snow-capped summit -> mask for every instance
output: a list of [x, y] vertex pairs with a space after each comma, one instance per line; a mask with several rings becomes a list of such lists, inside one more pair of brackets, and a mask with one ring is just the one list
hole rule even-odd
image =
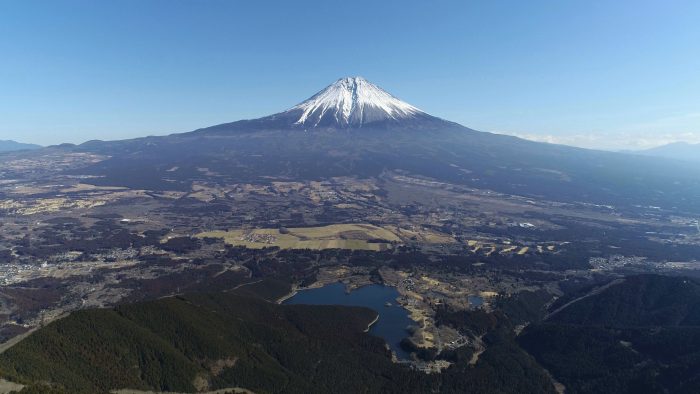
[[338, 80], [307, 100], [287, 110], [284, 114], [295, 118], [294, 125], [306, 127], [329, 126], [352, 127], [360, 127], [369, 123], [384, 121], [399, 121], [428, 116], [424, 112], [413, 106], [402, 101], [361, 77], [346, 77]]
[[285, 111], [258, 118], [222, 124], [195, 131], [198, 133], [225, 134], [236, 132], [269, 131], [279, 130], [294, 131], [323, 132], [337, 130], [389, 131], [394, 132], [414, 131], [429, 132], [452, 130], [463, 126], [430, 115], [392, 95], [361, 77], [346, 77], [336, 81], [306, 100]]

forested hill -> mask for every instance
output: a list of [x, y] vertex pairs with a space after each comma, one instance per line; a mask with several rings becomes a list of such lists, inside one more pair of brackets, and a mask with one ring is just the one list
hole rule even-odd
[[106, 309], [76, 311], [68, 317], [50, 324], [11, 349], [0, 357], [0, 369], [3, 375], [25, 382], [45, 381], [53, 382], [71, 392], [95, 393], [121, 388], [164, 391], [192, 392], [198, 390], [242, 386], [258, 392], [329, 392], [338, 384], [352, 389], [370, 379], [380, 387], [391, 382], [375, 374], [372, 367], [386, 359], [386, 351], [382, 341], [363, 333], [377, 314], [369, 309], [325, 306], [280, 306], [258, 299], [224, 293], [212, 295], [199, 294], [169, 298]]
[[552, 306], [553, 312], [545, 322], [528, 326], [518, 338], [518, 342], [560, 381], [567, 387], [567, 393], [700, 393], [700, 284], [696, 279], [653, 275], [640, 275], [617, 280], [597, 289], [587, 289], [578, 294], [569, 295]]
[[588, 297], [583, 297], [550, 317], [549, 321], [554, 322], [584, 325], [616, 327], [647, 326], [700, 326], [700, 284], [696, 279], [680, 277], [649, 275], [640, 275], [626, 278], [612, 284], [603, 291]]
[[464, 347], [454, 355], [455, 364], [442, 373], [429, 375], [392, 362], [384, 341], [365, 332], [369, 323], [376, 317], [376, 312], [365, 308], [330, 306], [280, 305], [256, 297], [275, 299], [287, 287], [280, 283], [265, 281], [239, 288], [236, 293], [196, 294], [173, 297], [104, 309], [78, 311], [39, 330], [0, 356], [0, 377], [26, 384], [38, 393], [49, 388], [58, 393], [104, 393], [121, 388], [162, 391], [190, 392], [238, 387], [261, 393], [417, 393], [432, 392], [455, 393], [554, 393], [554, 387], [543, 369], [513, 341], [511, 331], [491, 334], [491, 344], [475, 365], [468, 365], [472, 352]]

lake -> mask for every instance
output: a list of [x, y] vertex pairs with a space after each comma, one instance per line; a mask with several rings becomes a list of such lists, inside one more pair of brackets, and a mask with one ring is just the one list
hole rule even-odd
[[[286, 304], [331, 305], [360, 306], [369, 308], [379, 313], [379, 320], [371, 326], [369, 333], [382, 338], [388, 343], [399, 359], [407, 359], [410, 355], [400, 347], [400, 341], [408, 336], [406, 328], [417, 323], [410, 319], [408, 311], [396, 303], [399, 293], [395, 288], [381, 285], [368, 285], [355, 290], [348, 294], [345, 290], [345, 285], [341, 283], [335, 283], [323, 287], [299, 291], [296, 295], [284, 302]], [[392, 306], [386, 306], [388, 302]]]
[[483, 306], [484, 302], [484, 300], [481, 296], [471, 295], [469, 296], [468, 297], [468, 301], [471, 308], [475, 308]]

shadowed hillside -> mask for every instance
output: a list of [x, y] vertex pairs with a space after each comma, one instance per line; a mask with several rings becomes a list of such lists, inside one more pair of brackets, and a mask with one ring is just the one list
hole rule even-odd
[[[542, 369], [518, 347], [506, 331], [491, 334], [490, 347], [473, 366], [468, 364], [471, 354], [465, 348], [452, 355], [457, 364], [440, 374], [428, 375], [392, 362], [384, 341], [364, 332], [377, 313], [365, 308], [330, 306], [278, 305], [257, 298], [229, 293], [180, 296], [104, 309], [78, 311], [41, 329], [0, 356], [0, 376], [24, 383], [51, 382], [53, 389], [74, 393], [106, 392], [119, 388], [187, 392], [239, 387], [262, 393], [380, 393], [420, 393], [434, 391], [449, 393], [554, 393], [552, 383]], [[274, 297], [279, 296], [280, 284], [261, 282], [240, 288], [241, 293]]]
[[700, 283], [690, 278], [642, 275], [614, 282], [600, 291], [589, 289], [573, 296], [563, 308], [551, 315], [545, 322], [527, 327], [519, 338], [519, 343], [559, 380], [566, 386], [569, 393], [696, 393], [700, 391]]

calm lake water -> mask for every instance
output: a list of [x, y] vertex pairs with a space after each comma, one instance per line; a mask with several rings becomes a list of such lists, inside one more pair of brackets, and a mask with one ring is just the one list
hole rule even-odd
[[473, 308], [483, 306], [484, 302], [483, 298], [479, 296], [473, 295], [469, 295], [468, 298], [469, 305]]
[[[355, 290], [348, 294], [345, 291], [345, 286], [341, 283], [336, 283], [319, 288], [299, 291], [295, 296], [284, 302], [286, 304], [333, 305], [360, 306], [369, 308], [379, 313], [379, 319], [370, 329], [369, 333], [383, 338], [400, 359], [407, 359], [410, 355], [400, 348], [400, 341], [408, 336], [406, 328], [411, 325], [417, 325], [414, 321], [410, 319], [408, 311], [395, 303], [399, 293], [395, 288], [379, 285], [373, 285], [365, 286]], [[388, 302], [392, 306], [385, 306]]]

